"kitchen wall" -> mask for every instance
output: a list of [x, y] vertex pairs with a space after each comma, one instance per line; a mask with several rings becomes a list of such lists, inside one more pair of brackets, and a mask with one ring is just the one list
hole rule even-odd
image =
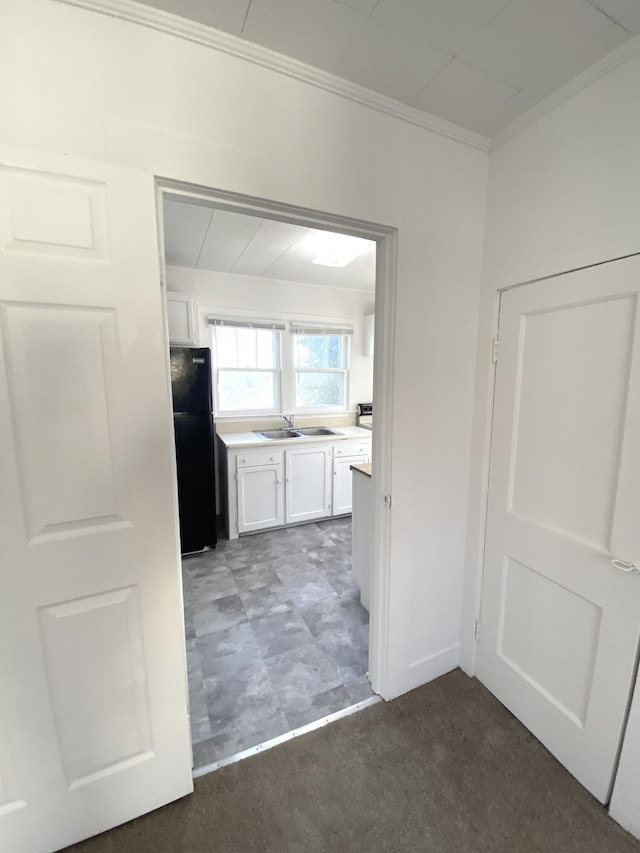
[[[640, 137], [640, 55], [634, 55], [491, 153], [475, 398], [466, 576], [462, 666], [471, 674], [475, 668], [473, 627], [480, 586], [478, 570], [483, 540], [482, 489], [486, 476], [488, 436], [491, 410], [490, 385], [492, 324], [497, 288], [640, 252], [640, 159], [637, 148]], [[625, 772], [621, 772], [614, 794], [612, 813], [625, 826], [640, 834], [640, 692], [638, 689], [622, 755]], [[640, 40], [636, 39], [628, 48], [640, 49]]]
[[[188, 293], [196, 296], [199, 308], [200, 346], [211, 346], [211, 328], [207, 324], [207, 316], [218, 311], [233, 315], [280, 320], [296, 319], [332, 323], [345, 322], [355, 328], [350, 343], [349, 415], [321, 415], [321, 419], [334, 425], [355, 423], [356, 402], [371, 402], [373, 391], [373, 359], [363, 355], [363, 317], [374, 311], [375, 293], [351, 289], [280, 281], [265, 278], [167, 266], [167, 290]], [[249, 422], [245, 420], [219, 422], [218, 431], [234, 431], [267, 427], [276, 422], [265, 418]], [[297, 416], [298, 421], [318, 422], [318, 414], [305, 418]]]
[[392, 485], [387, 696], [398, 695], [458, 665], [472, 406], [488, 155], [482, 151], [261, 66], [152, 29], [47, 0], [0, 0], [2, 23], [0, 108], [4, 142], [108, 161], [178, 180], [397, 227], [398, 243], [392, 439]]

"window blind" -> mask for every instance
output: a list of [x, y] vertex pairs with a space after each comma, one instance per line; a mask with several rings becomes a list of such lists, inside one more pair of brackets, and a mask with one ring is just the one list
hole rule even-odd
[[299, 323], [291, 323], [291, 330], [293, 334], [310, 335], [351, 335], [355, 332], [352, 326], [317, 326]]
[[217, 318], [209, 315], [207, 321], [208, 325], [256, 329], [262, 329], [284, 331], [286, 326], [282, 323], [278, 323], [266, 321], [242, 320], [236, 320], [224, 318]]

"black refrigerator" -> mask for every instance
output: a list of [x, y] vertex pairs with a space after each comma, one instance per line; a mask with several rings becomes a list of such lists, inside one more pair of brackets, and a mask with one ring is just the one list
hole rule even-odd
[[217, 539], [214, 450], [215, 432], [212, 408], [211, 369], [211, 354], [209, 348], [170, 347], [170, 357], [179, 507], [181, 551], [184, 554], [215, 546]]

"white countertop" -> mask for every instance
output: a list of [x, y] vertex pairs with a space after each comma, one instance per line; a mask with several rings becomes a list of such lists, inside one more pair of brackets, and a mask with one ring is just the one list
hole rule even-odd
[[372, 439], [372, 434], [370, 430], [355, 426], [341, 426], [335, 428], [337, 434], [326, 436], [310, 436], [275, 440], [260, 438], [252, 432], [236, 433], [228, 433], [218, 432], [218, 436], [229, 450], [244, 447], [295, 446], [304, 443], [332, 442], [347, 439]]

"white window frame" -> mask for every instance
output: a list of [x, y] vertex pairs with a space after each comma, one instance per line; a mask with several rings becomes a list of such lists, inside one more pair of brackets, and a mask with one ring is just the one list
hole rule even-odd
[[[291, 318], [281, 319], [275, 315], [257, 318], [247, 317], [239, 310], [232, 314], [225, 311], [208, 314], [204, 312], [211, 336], [213, 393], [216, 419], [220, 421], [239, 421], [277, 418], [284, 414], [295, 414], [304, 415], [324, 414], [333, 416], [349, 412], [351, 360], [351, 340], [354, 330], [350, 321], [326, 323], [299, 321]], [[296, 380], [298, 371], [294, 362], [294, 334], [313, 334], [340, 335], [344, 336], [344, 368], [301, 369], [301, 372], [344, 373], [344, 404], [337, 407], [296, 407]], [[276, 355], [277, 368], [217, 368], [217, 344], [215, 332], [216, 325], [273, 330], [279, 332]], [[277, 398], [273, 409], [231, 410], [220, 411], [219, 374], [221, 370], [229, 372], [264, 372], [276, 374], [275, 390]], [[215, 311], [215, 307], [208, 310]]]
[[[344, 326], [333, 328], [325, 326], [320, 328], [306, 324], [292, 323], [290, 331], [291, 344], [290, 351], [292, 364], [293, 382], [292, 391], [293, 411], [297, 414], [332, 413], [347, 412], [349, 403], [349, 387], [351, 363], [351, 353], [350, 338], [353, 333], [353, 328]], [[341, 336], [343, 340], [343, 368], [298, 368], [295, 363], [295, 335]], [[344, 393], [342, 405], [333, 407], [321, 406], [297, 406], [297, 378], [299, 373], [336, 374], [342, 374], [344, 378]]]
[[[237, 319], [209, 316], [208, 321], [211, 330], [212, 350], [212, 378], [214, 401], [214, 411], [217, 419], [229, 419], [254, 418], [262, 416], [274, 416], [279, 414], [282, 406], [283, 336], [286, 330], [285, 324], [271, 321]], [[225, 326], [248, 329], [266, 330], [273, 332], [274, 368], [227, 368], [218, 367], [216, 328]], [[261, 409], [222, 410], [220, 401], [219, 384], [220, 373], [266, 373], [274, 375], [274, 408]]]

